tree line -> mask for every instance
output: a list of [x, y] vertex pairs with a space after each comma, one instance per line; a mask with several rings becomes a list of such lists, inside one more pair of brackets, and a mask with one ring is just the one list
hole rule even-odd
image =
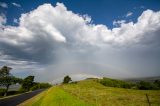
[[160, 90], [160, 81], [158, 80], [156, 80], [153, 82], [140, 81], [136, 83], [130, 82], [119, 80], [107, 78], [103, 77], [105, 78], [97, 80], [98, 82], [105, 86], [114, 87], [123, 88], [132, 89], [147, 90]]

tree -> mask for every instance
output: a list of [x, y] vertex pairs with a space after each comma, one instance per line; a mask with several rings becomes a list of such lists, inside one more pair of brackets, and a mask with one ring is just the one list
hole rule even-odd
[[156, 83], [157, 87], [159, 87], [160, 89], [160, 80], [155, 80], [154, 83], [155, 85]]
[[68, 75], [64, 77], [63, 83], [65, 84], [66, 83], [70, 83], [68, 82], [72, 81], [70, 77]]
[[5, 77], [11, 75], [10, 72], [10, 71], [12, 68], [5, 66], [3, 66], [0, 70], [0, 77]]
[[142, 90], [146, 90], [157, 89], [156, 86], [155, 84], [154, 86], [154, 84], [150, 82], [140, 81], [138, 85], [138, 88]]
[[10, 70], [13, 69], [7, 66], [3, 66], [0, 70], [0, 86], [2, 86], [6, 87], [6, 89], [4, 95], [5, 96], [6, 96], [10, 85], [18, 83], [22, 82], [21, 81], [21, 79], [19, 78], [17, 78], [12, 75], [11, 76]]
[[48, 88], [52, 86], [51, 84], [47, 83], [34, 82], [34, 85], [29, 89], [33, 91], [33, 90], [42, 89]]
[[30, 89], [34, 84], [34, 76], [30, 76], [26, 77], [23, 81], [22, 85], [22, 89], [26, 91], [29, 91]]

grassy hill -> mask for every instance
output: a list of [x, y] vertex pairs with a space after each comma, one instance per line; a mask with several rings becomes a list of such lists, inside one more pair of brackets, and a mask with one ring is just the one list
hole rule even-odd
[[123, 105], [132, 106], [146, 106], [148, 105], [146, 95], [147, 93], [152, 106], [159, 106], [160, 104], [160, 90], [137, 90], [120, 88], [108, 87], [104, 86], [93, 79], [87, 79], [89, 80], [84, 80], [76, 83], [61, 85], [50, 88], [38, 95], [30, 99], [19, 105], [20, 106], [125, 106]]

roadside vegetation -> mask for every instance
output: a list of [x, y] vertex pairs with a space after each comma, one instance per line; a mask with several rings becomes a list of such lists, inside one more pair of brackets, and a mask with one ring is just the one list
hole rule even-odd
[[[5, 95], [3, 96], [7, 96], [8, 90], [10, 86], [17, 83], [21, 84], [22, 83], [22, 79], [16, 77], [11, 74], [10, 71], [12, 68], [11, 67], [3, 66], [0, 70], [0, 86], [3, 86], [4, 88], [5, 89], [1, 89], [0, 92], [1, 95], [0, 96]], [[11, 94], [14, 92], [10, 93], [12, 92], [9, 93]]]
[[[0, 91], [0, 97], [4, 97], [5, 96], [18, 94], [26, 92], [35, 90], [39, 89], [43, 89], [53, 86], [50, 84], [46, 83], [34, 82], [34, 76], [27, 76], [26, 78], [22, 79], [23, 78], [18, 78], [14, 76], [10, 73], [10, 70], [13, 68], [6, 66], [2, 66], [4, 67], [0, 68], [0, 88], [1, 86]], [[16, 90], [12, 91], [8, 91], [10, 86], [15, 84], [20, 84], [21, 86], [21, 88], [20, 89], [15, 91]]]
[[34, 91], [32, 90], [43, 89], [48, 88], [52, 86], [51, 84], [47, 83], [34, 82], [34, 76], [28, 76], [25, 78], [24, 79], [22, 83], [21, 88], [20, 87], [19, 91], [23, 92]]

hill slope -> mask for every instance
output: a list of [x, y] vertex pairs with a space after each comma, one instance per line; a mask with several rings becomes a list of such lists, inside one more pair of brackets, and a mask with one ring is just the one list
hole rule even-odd
[[146, 94], [148, 94], [151, 104], [151, 105], [158, 106], [160, 105], [160, 99], [159, 101], [160, 95], [160, 91], [158, 90], [137, 90], [118, 88], [110, 87], [106, 87], [95, 81], [90, 79], [91, 80], [86, 80], [73, 84], [67, 84], [54, 87], [53, 87], [23, 103], [19, 106], [50, 106], [76, 106], [112, 106], [122, 106], [126, 105], [129, 106], [133, 106], [137, 105], [140, 106], [144, 106], [148, 105], [146, 97]]

